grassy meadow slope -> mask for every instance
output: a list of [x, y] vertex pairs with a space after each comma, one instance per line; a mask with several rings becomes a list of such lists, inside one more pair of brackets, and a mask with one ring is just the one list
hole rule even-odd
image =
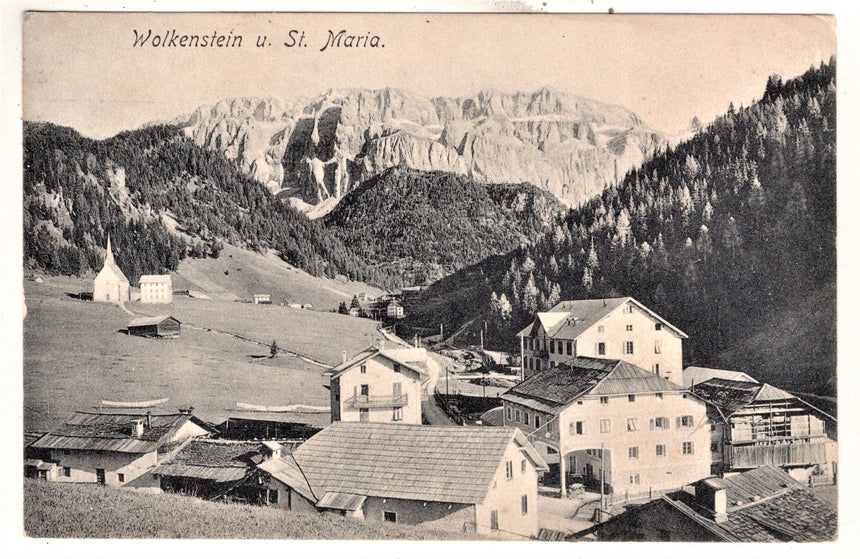
[[381, 290], [363, 283], [336, 280], [313, 276], [302, 270], [288, 264], [270, 250], [263, 254], [225, 244], [218, 258], [183, 259], [174, 275], [174, 290], [187, 289], [202, 291], [216, 299], [232, 300], [236, 299], [251, 300], [254, 293], [269, 293], [274, 303], [310, 303], [318, 310], [336, 309], [341, 301], [349, 302], [354, 294], [365, 292], [375, 295], [381, 294]]
[[269, 405], [303, 404], [326, 406], [329, 400], [324, 367], [282, 354], [276, 359], [260, 358], [269, 352], [265, 346], [204, 328], [233, 332], [247, 339], [269, 343], [275, 338], [281, 348], [305, 353], [326, 364], [340, 363], [342, 350], [355, 353], [372, 344], [377, 335], [374, 322], [332, 313], [213, 300], [207, 301], [178, 296], [174, 305], [148, 307], [147, 314], [170, 313], [186, 324], [180, 338], [163, 340], [139, 338], [121, 333], [132, 317], [115, 305], [76, 300], [65, 293], [79, 290], [85, 281], [72, 278], [46, 277], [43, 283], [24, 281], [28, 315], [24, 321], [24, 430], [48, 430], [75, 410], [97, 405], [100, 400], [144, 400], [169, 397], [168, 408], [193, 404], [198, 415], [213, 422], [226, 418], [226, 410], [234, 409], [237, 401]]
[[328, 515], [285, 512], [280, 509], [208, 502], [196, 498], [170, 494], [146, 494], [91, 485], [55, 484], [24, 480], [24, 528], [28, 536], [48, 538], [203, 538], [226, 539], [365, 539], [444, 540], [469, 539], [467, 534], [384, 523], [374, 523]]

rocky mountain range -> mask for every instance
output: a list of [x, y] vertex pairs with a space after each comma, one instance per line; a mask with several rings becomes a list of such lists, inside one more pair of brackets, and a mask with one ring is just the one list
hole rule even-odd
[[306, 210], [322, 204], [328, 209], [361, 182], [393, 167], [455, 172], [483, 182], [528, 182], [552, 193], [564, 203], [577, 204], [600, 192], [605, 185], [640, 164], [667, 141], [665, 135], [648, 127], [638, 116], [626, 109], [545, 88], [529, 93], [508, 94], [488, 89], [470, 97], [428, 97], [399, 89], [388, 88], [376, 90], [360, 89], [331, 90], [313, 99], [240, 98], [225, 100], [172, 121], [200, 146], [217, 151], [237, 162], [244, 172], [266, 185], [272, 192], [291, 199], [296, 206]]

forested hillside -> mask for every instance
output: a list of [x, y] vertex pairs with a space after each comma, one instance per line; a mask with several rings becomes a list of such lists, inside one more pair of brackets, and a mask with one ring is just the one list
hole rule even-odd
[[553, 196], [531, 185], [484, 184], [453, 173], [418, 171], [394, 167], [352, 190], [325, 219], [327, 226], [333, 228], [340, 239], [368, 263], [368, 278], [371, 283], [393, 285], [421, 284], [433, 281], [494, 254], [502, 254], [543, 235], [564, 209]]
[[[508, 347], [516, 345], [515, 333], [527, 323], [535, 311], [547, 309], [560, 300], [632, 295], [690, 334], [685, 362], [727, 366], [719, 358], [727, 347], [745, 347], [745, 340], [769, 330], [775, 334], [758, 338], [767, 345], [753, 361], [767, 375], [783, 374], [819, 393], [835, 391], [835, 285], [836, 271], [835, 60], [785, 83], [777, 76], [768, 79], [763, 98], [750, 107], [732, 108], [692, 139], [660, 154], [591, 201], [572, 211], [537, 243], [483, 263], [436, 284], [413, 311], [413, 326], [448, 322], [450, 330], [472, 319], [475, 326], [486, 320], [490, 339]], [[805, 352], [792, 347], [792, 353], [817, 356], [804, 362], [779, 362], [785, 370], [773, 371], [780, 342], [776, 321], [789, 319], [807, 333], [801, 337]]]
[[263, 185], [242, 175], [235, 163], [214, 152], [199, 147], [173, 126], [159, 126], [123, 133], [101, 142], [86, 138], [71, 129], [48, 124], [25, 123], [24, 132], [24, 264], [48, 271], [75, 275], [100, 268], [106, 237], [110, 234], [118, 263], [133, 283], [140, 274], [174, 270], [182, 258], [216, 255], [223, 241], [257, 250], [268, 247], [279, 250], [285, 260], [316, 275], [341, 273], [361, 278], [365, 267], [319, 223], [315, 223], [272, 196]]

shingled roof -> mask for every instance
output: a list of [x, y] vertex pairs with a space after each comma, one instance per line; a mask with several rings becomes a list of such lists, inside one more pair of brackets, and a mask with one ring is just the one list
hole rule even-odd
[[418, 374], [419, 378], [427, 374], [424, 369], [424, 365], [420, 363], [407, 361], [401, 359], [393, 353], [376, 347], [372, 347], [362, 351], [345, 362], [333, 368], [329, 371], [331, 378], [335, 378], [350, 369], [370, 359], [380, 355], [393, 362], [401, 365], [411, 371]]
[[[30, 446], [34, 448], [109, 451], [125, 453], [146, 453], [156, 450], [163, 445], [189, 420], [203, 426], [202, 422], [192, 415], [179, 413], [159, 414], [100, 412], [86, 412], [78, 411], [60, 427], [46, 434]], [[144, 428], [142, 435], [138, 437], [132, 436], [132, 424], [140, 420], [149, 421], [150, 425]]]
[[443, 502], [473, 504], [483, 502], [506, 450], [513, 441], [540, 470], [548, 469], [545, 463], [519, 430], [508, 427], [449, 427], [380, 423], [336, 422], [307, 441], [292, 453], [297, 470], [286, 457], [262, 464], [261, 469], [297, 482], [303, 477], [314, 496], [321, 498], [327, 493], [332, 493]]
[[684, 339], [688, 337], [685, 333], [631, 297], [562, 301], [547, 312], [537, 313], [537, 318], [528, 326], [519, 332], [517, 336], [529, 336], [536, 324], [541, 324], [550, 338], [575, 339], [607, 315], [625, 304], [633, 304], [660, 322]]
[[766, 383], [749, 382], [719, 378], [713, 378], [692, 386], [692, 392], [707, 402], [716, 406], [726, 417], [754, 402], [764, 402], [796, 399], [794, 395]]
[[164, 321], [168, 319], [172, 319], [179, 323], [182, 323], [177, 319], [169, 315], [161, 315], [152, 317], [146, 316], [137, 317], [131, 320], [128, 325], [130, 327], [135, 327], [155, 325], [159, 324]]
[[624, 361], [618, 360], [587, 357], [576, 357], [564, 363], [538, 373], [503, 393], [500, 398], [517, 403], [535, 403], [542, 404], [542, 411], [553, 412], [568, 405], [573, 401], [585, 395], [616, 395], [682, 391], [681, 387], [651, 372]]
[[186, 444], [177, 454], [161, 462], [153, 469], [153, 473], [165, 476], [200, 478], [220, 483], [241, 480], [253, 466], [261, 462], [260, 443], [217, 440], [195, 439]]

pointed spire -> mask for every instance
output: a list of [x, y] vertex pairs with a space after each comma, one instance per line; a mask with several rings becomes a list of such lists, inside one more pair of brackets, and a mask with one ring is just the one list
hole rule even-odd
[[108, 234], [106, 251], [105, 264], [115, 264], [114, 257], [112, 251], [110, 238], [110, 234]]

